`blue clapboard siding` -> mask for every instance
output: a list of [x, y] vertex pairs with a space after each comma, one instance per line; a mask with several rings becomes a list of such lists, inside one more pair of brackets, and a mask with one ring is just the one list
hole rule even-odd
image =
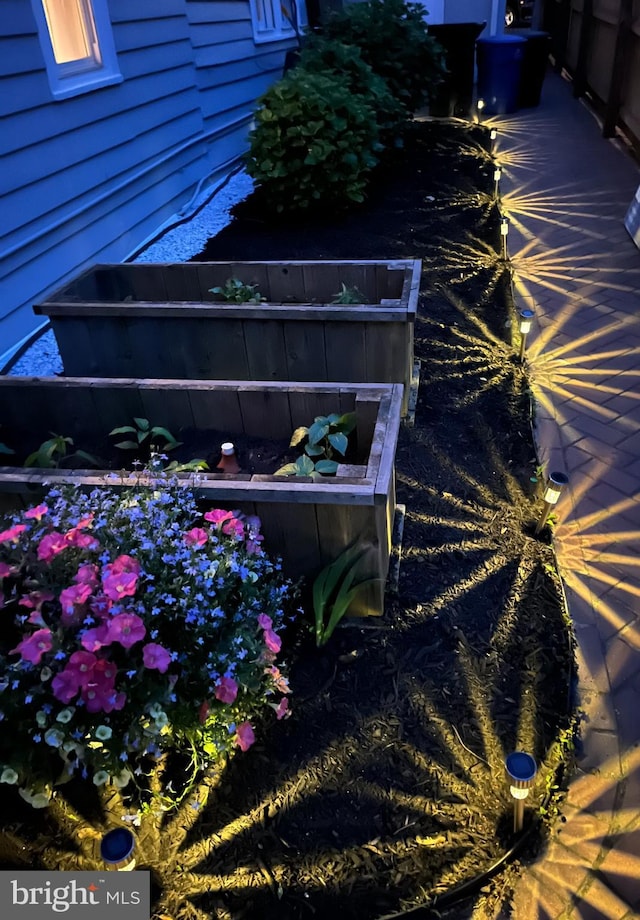
[[248, 125], [257, 98], [281, 74], [285, 51], [293, 41], [254, 44], [248, 0], [107, 0], [122, 83], [60, 101], [52, 99], [31, 4], [24, 0], [2, 0], [0, 31], [0, 255], [0, 357], [37, 325], [31, 309], [33, 303], [93, 262], [122, 260], [189, 199], [199, 181], [228, 167], [246, 148]]

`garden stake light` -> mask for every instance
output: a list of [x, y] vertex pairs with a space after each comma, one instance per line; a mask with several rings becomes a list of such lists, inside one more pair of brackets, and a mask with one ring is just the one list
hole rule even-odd
[[117, 827], [105, 834], [100, 841], [100, 856], [110, 870], [131, 871], [136, 867], [136, 860], [133, 854], [135, 846], [135, 839], [133, 834], [129, 829], [122, 827]]
[[534, 784], [537, 773], [537, 766], [533, 757], [527, 753], [518, 751], [506, 756], [506, 771], [510, 781], [510, 792], [514, 802], [514, 821], [513, 826], [514, 834], [518, 834], [522, 831], [524, 814], [524, 800], [528, 797], [530, 789]]
[[482, 123], [482, 112], [484, 108], [485, 104], [484, 100], [481, 98], [479, 98], [476, 103], [478, 123]]
[[495, 142], [497, 138], [497, 130], [496, 128], [492, 128], [490, 132], [491, 148], [491, 152], [493, 152], [495, 147]]
[[499, 186], [502, 173], [501, 169], [498, 165], [494, 171], [494, 198], [497, 200], [499, 197]]
[[[519, 358], [521, 364], [524, 360], [524, 357], [528, 333], [530, 332], [534, 315], [533, 311], [529, 309], [522, 309], [520, 313], [519, 331], [521, 336]], [[504, 236], [505, 244], [505, 250], [506, 248], [506, 236]]]
[[500, 220], [500, 227], [502, 242], [502, 254], [504, 259], [507, 260], [507, 238], [509, 230], [509, 222], [507, 216], [502, 216]]
[[235, 452], [235, 448], [233, 442], [224, 442], [221, 446], [221, 457], [220, 461], [216, 467], [216, 469], [224, 473], [233, 474], [237, 474], [240, 470], [240, 469]]
[[563, 489], [569, 482], [567, 475], [561, 472], [551, 472], [549, 476], [544, 495], [544, 508], [536, 526], [535, 535], [539, 535], [547, 522], [551, 509], [557, 504]]

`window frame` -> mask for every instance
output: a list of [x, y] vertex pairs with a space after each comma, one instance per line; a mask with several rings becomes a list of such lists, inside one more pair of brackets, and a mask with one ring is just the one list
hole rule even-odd
[[93, 91], [102, 87], [122, 82], [123, 78], [119, 70], [107, 0], [75, 0], [86, 23], [93, 26], [94, 33], [91, 43], [93, 52], [90, 57], [62, 63], [56, 61], [50, 29], [42, 0], [31, 0], [51, 93], [55, 100], [62, 100]]
[[[291, 24], [289, 19], [282, 12], [282, 0], [250, 0], [251, 17], [253, 32], [253, 39], [256, 44], [262, 44], [270, 42], [282, 41], [294, 38], [306, 29], [308, 24], [306, 4], [305, 0], [292, 0], [295, 5], [297, 22], [295, 26]], [[270, 28], [260, 28], [259, 4], [269, 5], [274, 26]]]

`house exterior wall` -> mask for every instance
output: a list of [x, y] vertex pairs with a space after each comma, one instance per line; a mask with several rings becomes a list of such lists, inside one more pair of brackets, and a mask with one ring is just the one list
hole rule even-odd
[[284, 54], [292, 41], [254, 44], [249, 0], [107, 0], [121, 82], [56, 101], [50, 89], [32, 7], [27, 0], [1, 0], [0, 43], [0, 358], [38, 326], [31, 304], [93, 262], [123, 260], [164, 221], [189, 200], [198, 182], [217, 171], [222, 174], [244, 150], [255, 99], [282, 73]]

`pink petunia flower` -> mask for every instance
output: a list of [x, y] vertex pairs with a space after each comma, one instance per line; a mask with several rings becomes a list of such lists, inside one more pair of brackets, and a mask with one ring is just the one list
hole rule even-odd
[[80, 565], [76, 574], [73, 579], [74, 582], [78, 584], [88, 584], [92, 589], [98, 586], [98, 566], [94, 564], [86, 564]]
[[208, 534], [204, 529], [195, 527], [191, 529], [183, 535], [183, 540], [187, 546], [200, 547], [204, 545], [208, 540]]
[[44, 603], [54, 600], [54, 594], [50, 592], [36, 590], [30, 592], [19, 600], [19, 605], [26, 607], [30, 609], [39, 611]]
[[60, 594], [60, 601], [62, 610], [60, 619], [62, 624], [65, 626], [77, 625], [83, 618], [85, 614], [85, 610], [84, 606], [91, 594], [91, 587], [87, 584], [76, 584], [62, 590]]
[[213, 509], [204, 514], [204, 520], [215, 525], [217, 525], [234, 517], [233, 512], [227, 511], [220, 509]]
[[70, 702], [76, 695], [80, 688], [79, 672], [74, 669], [70, 669], [66, 668], [54, 676], [51, 685], [53, 695], [56, 699], [65, 704]]
[[102, 619], [108, 618], [113, 602], [104, 594], [98, 594], [90, 599], [89, 606], [90, 611], [96, 616]]
[[116, 692], [114, 688], [91, 683], [81, 691], [81, 696], [89, 713], [111, 712], [115, 709], [120, 710], [124, 707], [126, 700], [126, 694], [123, 692]]
[[144, 639], [146, 632], [146, 628], [142, 619], [134, 613], [121, 613], [113, 617], [108, 624], [107, 644], [113, 642], [117, 642], [126, 649], [131, 648], [135, 643]]
[[34, 519], [38, 521], [48, 512], [48, 506], [43, 503], [38, 505], [27, 510], [24, 514], [24, 519]]
[[126, 554], [122, 554], [115, 559], [112, 563], [105, 565], [103, 571], [105, 575], [121, 573], [132, 573], [138, 575], [140, 574], [140, 564], [136, 558]]
[[255, 734], [250, 722], [244, 722], [236, 727], [236, 744], [240, 747], [243, 752], [246, 752], [255, 741]]
[[205, 724], [208, 718], [210, 711], [210, 705], [208, 700], [204, 700], [201, 704], [198, 711], [198, 717], [200, 724]]
[[290, 715], [289, 706], [289, 702], [287, 697], [283, 697], [280, 701], [275, 711], [276, 717], [279, 720], [286, 718]]
[[38, 559], [47, 563], [64, 550], [68, 545], [63, 535], [58, 532], [54, 531], [44, 536], [38, 545], [37, 554]]
[[111, 600], [116, 602], [127, 596], [133, 596], [136, 591], [138, 576], [135, 572], [114, 572], [106, 576], [103, 575], [102, 583], [104, 592]]
[[29, 636], [24, 638], [16, 647], [10, 651], [10, 654], [19, 653], [23, 659], [30, 662], [35, 665], [39, 664], [44, 653], [51, 650], [53, 644], [51, 631], [47, 628], [37, 630]]
[[288, 681], [281, 672], [278, 667], [275, 665], [265, 671], [270, 674], [273, 680], [275, 687], [282, 693], [289, 693], [290, 689]]
[[94, 550], [100, 547], [99, 541], [94, 537], [89, 534], [85, 533], [77, 527], [75, 527], [65, 533], [64, 538], [67, 544], [79, 548]]
[[9, 542], [18, 542], [20, 535], [28, 528], [23, 524], [18, 524], [0, 533], [0, 543]]
[[263, 629], [267, 630], [272, 629], [273, 623], [272, 619], [268, 616], [264, 614], [260, 614], [258, 617], [258, 625]]
[[148, 643], [143, 648], [143, 662], [145, 667], [149, 669], [157, 669], [161, 674], [167, 671], [171, 661], [171, 655], [165, 648], [158, 644], [154, 643]]
[[77, 651], [71, 655], [65, 671], [76, 673], [79, 686], [86, 686], [92, 679], [94, 670], [98, 662], [98, 660], [94, 654], [87, 651]]
[[81, 637], [80, 641], [83, 648], [90, 652], [94, 652], [109, 644], [108, 634], [109, 628], [107, 623], [101, 623], [99, 626], [86, 630]]
[[238, 541], [244, 539], [244, 525], [242, 521], [234, 517], [224, 523], [222, 527], [222, 532], [226, 535], [234, 538]]
[[237, 696], [238, 690], [238, 686], [234, 679], [226, 676], [221, 678], [216, 686], [215, 693], [216, 699], [223, 703], [233, 703]]
[[271, 629], [264, 630], [264, 639], [266, 647], [272, 652], [277, 654], [281, 649], [282, 642], [280, 637]]

